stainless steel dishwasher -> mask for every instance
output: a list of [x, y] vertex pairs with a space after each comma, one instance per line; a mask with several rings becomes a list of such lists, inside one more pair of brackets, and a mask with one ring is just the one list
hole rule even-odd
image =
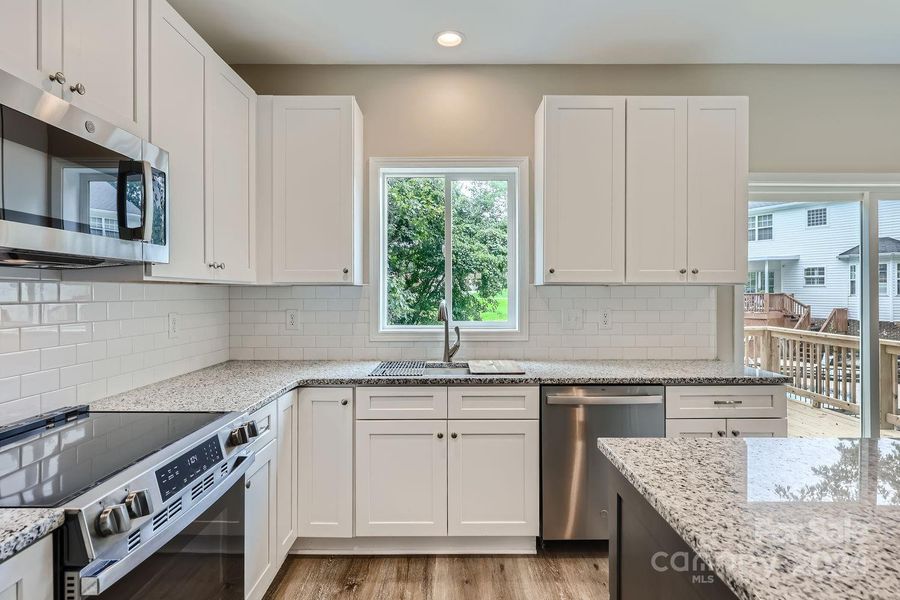
[[546, 386], [542, 388], [541, 442], [542, 452], [542, 539], [547, 540], [603, 540], [609, 538], [607, 484], [596, 440], [600, 437], [665, 437], [664, 386], [610, 386]]

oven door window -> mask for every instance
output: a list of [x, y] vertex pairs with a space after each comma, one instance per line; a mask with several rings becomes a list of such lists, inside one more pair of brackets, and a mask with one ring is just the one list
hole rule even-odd
[[142, 223], [144, 196], [142, 165], [138, 157], [125, 156], [5, 106], [0, 106], [0, 113], [2, 194], [0, 198], [0, 219], [104, 237], [133, 240]]
[[244, 600], [244, 497], [245, 481], [242, 477], [221, 498], [168, 543], [98, 597], [102, 600], [145, 600], [158, 598], [168, 600]]

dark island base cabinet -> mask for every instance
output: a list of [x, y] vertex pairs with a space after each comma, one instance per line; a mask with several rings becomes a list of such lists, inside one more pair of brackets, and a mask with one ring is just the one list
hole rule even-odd
[[603, 457], [608, 473], [610, 499], [609, 586], [611, 600], [736, 600], [736, 596], [697, 556], [679, 536], [606, 458]]

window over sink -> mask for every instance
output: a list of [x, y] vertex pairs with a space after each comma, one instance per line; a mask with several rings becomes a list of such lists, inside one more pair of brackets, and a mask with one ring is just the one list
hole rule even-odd
[[527, 196], [527, 159], [371, 159], [372, 253], [372, 315], [372, 337], [384, 339], [436, 339], [444, 331], [437, 310], [442, 299], [447, 301], [451, 326], [459, 326], [470, 339], [521, 339], [525, 334], [522, 316], [526, 299], [523, 287], [526, 257], [520, 253], [520, 240], [526, 239], [524, 200]]

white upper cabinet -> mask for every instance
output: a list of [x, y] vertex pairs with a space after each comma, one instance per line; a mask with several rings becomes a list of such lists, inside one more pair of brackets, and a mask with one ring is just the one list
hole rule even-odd
[[148, 93], [149, 83], [149, 0], [59, 0], [62, 12], [62, 68], [67, 80], [62, 87], [63, 98], [84, 109], [122, 128], [145, 138], [148, 133], [149, 111]]
[[206, 212], [206, 255], [213, 259], [216, 280], [232, 282], [254, 282], [256, 278], [256, 221], [255, 156], [256, 138], [256, 93], [223, 61], [215, 56], [207, 70], [206, 117], [206, 186], [208, 198]]
[[627, 282], [671, 283], [687, 281], [687, 185], [687, 99], [683, 97], [659, 97], [628, 97], [628, 116], [626, 170], [626, 248]]
[[355, 99], [349, 96], [274, 96], [271, 106], [271, 282], [283, 283], [361, 284], [363, 155], [362, 150], [363, 118]]
[[62, 85], [56, 79], [56, 73], [62, 73], [62, 22], [61, 0], [11, 0], [0, 3], [0, 68], [44, 90], [58, 95], [62, 95]]
[[748, 130], [748, 99], [744, 97], [689, 97], [688, 104], [687, 164], [688, 232], [687, 263], [690, 281], [701, 283], [727, 283], [742, 284], [746, 281], [747, 265], [747, 224]]
[[536, 114], [535, 181], [535, 198], [537, 235], [542, 237], [536, 248], [535, 283], [622, 283], [625, 278], [625, 135], [626, 101], [624, 97], [577, 96], [546, 96]]
[[748, 170], [748, 102], [746, 97], [640, 97], [546, 96], [538, 110], [535, 129], [536, 283], [691, 283], [714, 284], [742, 283], [746, 276], [746, 186]]
[[215, 271], [208, 264], [206, 257], [205, 196], [205, 81], [211, 50], [201, 38], [165, 0], [152, 0], [150, 29], [151, 33], [150, 140], [170, 153], [170, 263], [151, 265], [151, 274], [155, 277], [197, 280], [213, 279]]

